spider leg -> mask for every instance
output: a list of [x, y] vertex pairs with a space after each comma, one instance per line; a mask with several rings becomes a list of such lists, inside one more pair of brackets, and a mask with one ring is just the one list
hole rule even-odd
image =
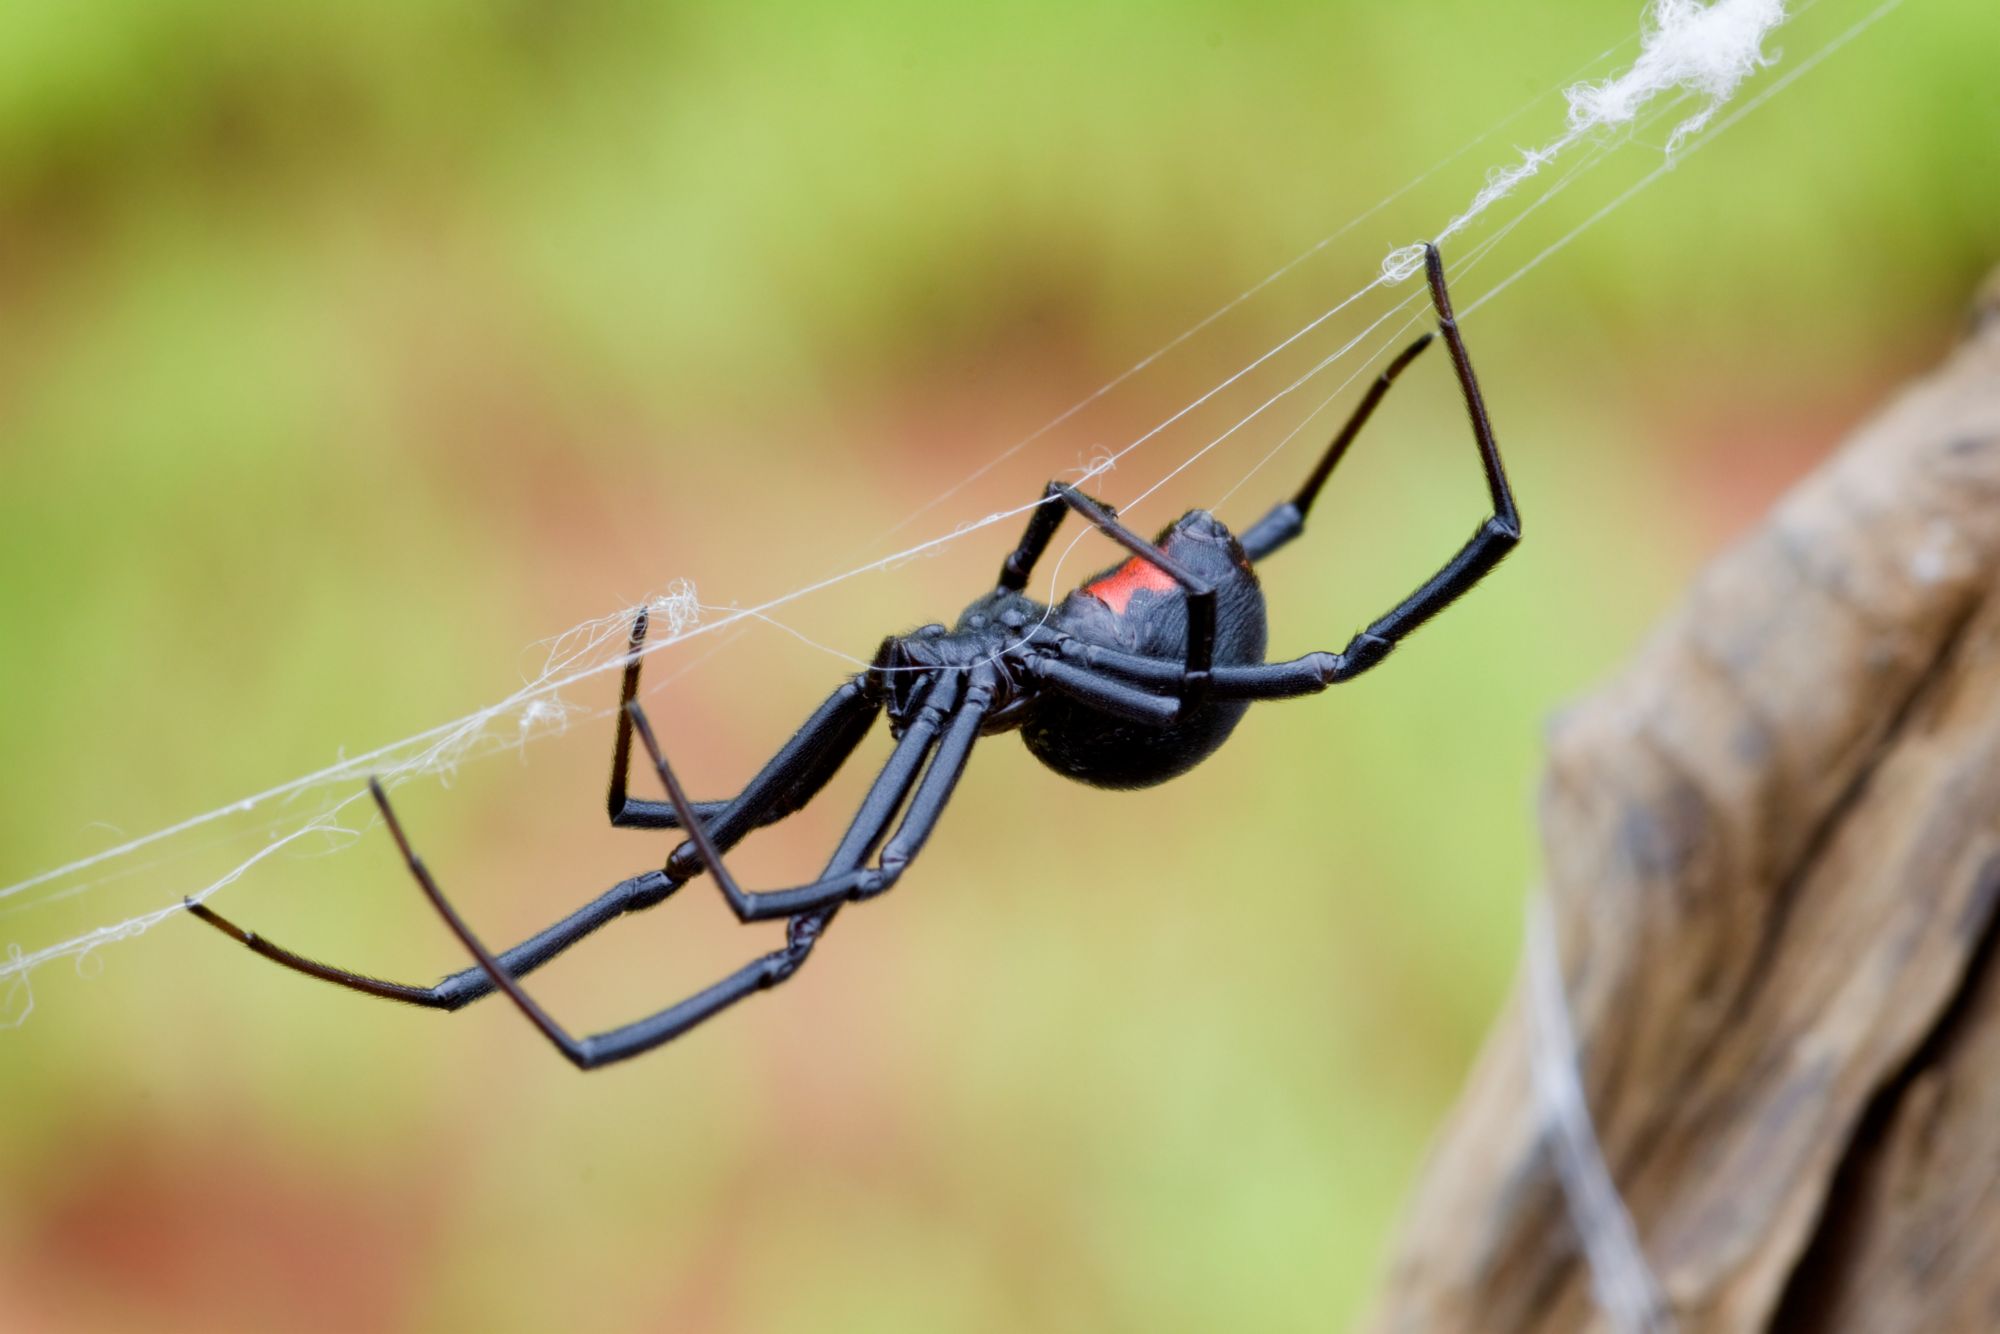
[[[493, 984], [478, 967], [453, 974], [432, 985], [422, 986], [390, 981], [320, 962], [284, 947], [242, 927], [198, 901], [187, 899], [184, 904], [191, 914], [265, 958], [290, 969], [362, 993], [428, 1008], [453, 1011], [493, 991]], [[627, 879], [561, 920], [498, 956], [513, 975], [527, 974], [617, 916], [658, 903], [680, 887], [658, 870]]]
[[965, 696], [945, 733], [899, 827], [877, 859], [877, 866], [849, 898], [871, 898], [890, 889], [922, 850], [961, 780], [972, 750], [980, 738], [982, 725], [995, 697], [996, 685], [991, 667], [974, 668]]
[[1504, 469], [1488, 411], [1451, 306], [1438, 249], [1433, 245], [1426, 247], [1426, 274], [1440, 328], [1459, 381], [1486, 481], [1492, 513], [1453, 557], [1419, 588], [1353, 638], [1341, 652], [1329, 682], [1350, 679], [1383, 659], [1399, 641], [1472, 588], [1516, 546], [1521, 534], [1521, 521]]
[[[946, 674], [933, 685], [825, 870], [815, 881], [794, 888], [753, 893], [742, 890], [700, 824], [690, 826], [691, 839], [741, 921], [794, 916], [855, 899], [873, 897], [891, 888], [927, 839], [962, 774], [994, 693], [990, 670], [977, 669], [960, 702], [957, 673]], [[675, 805], [686, 806], [686, 798], [641, 709], [631, 706], [638, 731]], [[862, 865], [916, 781], [918, 768], [935, 743], [936, 750], [902, 821], [874, 867]]]
[[641, 1055], [668, 1042], [747, 997], [785, 981], [803, 965], [832, 914], [830, 910], [817, 915], [798, 918], [789, 925], [786, 945], [757, 959], [704, 990], [640, 1021], [580, 1039], [572, 1038], [543, 1013], [543, 1031], [579, 1069], [589, 1070]]
[[[790, 919], [785, 946], [754, 960], [700, 992], [635, 1023], [580, 1038], [569, 1033], [507, 974], [456, 912], [411, 847], [378, 784], [372, 789], [408, 866], [422, 890], [495, 983], [565, 1057], [584, 1070], [637, 1056], [669, 1041], [746, 997], [785, 981], [801, 967], [840, 905], [830, 901]], [[977, 679], [955, 716], [901, 826], [884, 852], [866, 891], [879, 892], [892, 884], [926, 840], [959, 777], [992, 692], [990, 677]], [[880, 833], [857, 820], [834, 860], [862, 860]], [[687, 825], [692, 839], [704, 845], [719, 880], [724, 874], [719, 850], [704, 822], [696, 817]], [[642, 741], [652, 739], [641, 712], [633, 706]], [[677, 805], [687, 804], [675, 781], [669, 783]], [[890, 803], [878, 819], [884, 823], [896, 807]], [[862, 897], [866, 893], [844, 893], [840, 897]]]
[[[923, 704], [909, 723], [863, 801], [821, 877], [813, 883], [821, 886], [834, 879], [851, 882], [858, 867], [866, 860], [915, 783], [922, 764], [936, 742], [942, 715], [956, 699], [956, 675], [946, 675], [928, 688]], [[770, 895], [745, 893], [723, 862], [721, 849], [703, 823], [688, 826], [699, 865], [709, 870], [738, 919], [746, 922], [791, 914], [826, 901], [826, 895], [796, 910], [773, 901]], [[636, 703], [627, 707], [674, 805], [685, 808], [687, 800], [642, 710]]]
[[1035, 565], [1044, 553], [1065, 512], [1064, 508], [1051, 502], [1061, 499], [1055, 482], [1050, 482], [1045, 488], [1043, 496], [1030, 513], [1028, 524], [1016, 548], [1004, 561], [997, 583], [998, 587], [1017, 592], [1024, 590]]
[[[881, 706], [860, 682], [850, 680], [835, 691], [733, 802], [716, 803], [712, 815], [694, 811], [716, 844], [730, 848], [753, 828], [777, 819], [769, 810], [791, 800], [787, 814], [817, 794], [871, 726]], [[428, 1008], [455, 1010], [492, 992], [496, 987], [485, 967], [475, 964], [428, 986], [386, 980], [312, 959], [240, 926], [204, 904], [189, 899], [185, 905], [192, 915], [263, 957], [292, 970], [363, 993]], [[559, 921], [495, 957], [511, 976], [524, 976], [623, 914], [649, 908], [666, 899], [702, 868], [683, 856], [680, 865], [626, 879]]]
[[[621, 693], [607, 803], [610, 822], [615, 828], [678, 828], [674, 811], [663, 803], [633, 800], [627, 796], [627, 779], [631, 747], [631, 725], [626, 709], [636, 697], [642, 669], [641, 650], [649, 632], [650, 610], [642, 605], [635, 613], [628, 643], [628, 654], [622, 677]], [[728, 802], [703, 802], [694, 804], [698, 817], [706, 821], [727, 808]]]
[[[1183, 703], [1170, 693], [1154, 693], [1172, 690], [1181, 681], [1181, 667], [1175, 662], [1069, 641], [1062, 645], [1063, 659], [1031, 660], [1028, 666], [1038, 681], [1104, 711], [1147, 725], [1166, 727], [1178, 719]], [[1209, 676], [1208, 695], [1213, 700], [1267, 700], [1311, 695], [1360, 671], [1349, 656], [1317, 651], [1286, 662], [1213, 668]]]
[[1229, 669], [1212, 684], [1218, 697], [1246, 699], [1289, 698], [1353, 678], [1382, 660], [1398, 642], [1465, 593], [1494, 568], [1520, 540], [1521, 521], [1500, 456], [1487, 409], [1451, 306], [1437, 247], [1426, 248], [1426, 273], [1436, 314], [1461, 387], [1486, 480], [1492, 513], [1449, 561], [1407, 597], [1352, 638], [1340, 653], [1313, 653], [1292, 661]]
[[[1067, 638], [1058, 645], [1062, 658], [1030, 660], [1028, 667], [1038, 680], [1106, 711], [1157, 725], [1170, 724], [1178, 715], [1178, 701], [1169, 695], [1139, 690], [1139, 686], [1168, 691], [1180, 681], [1181, 665], [1172, 661], [1107, 648]], [[1320, 677], [1340, 663], [1339, 655], [1319, 651], [1286, 663], [1215, 667], [1210, 674], [1210, 695], [1217, 699], [1275, 698], [1315, 692], [1329, 683]]]
[[[832, 700], [801, 729], [814, 731], [817, 756], [799, 768], [794, 782], [781, 796], [759, 812], [757, 826], [773, 824], [802, 808], [824, 787], [873, 725], [875, 709], [855, 707], [858, 701], [847, 699], [837, 706]], [[636, 697], [641, 668], [641, 650], [648, 632], [649, 612], [643, 606], [635, 613], [623, 676], [607, 805], [613, 827], [653, 829], [682, 828], [681, 819], [669, 803], [628, 797], [627, 780], [631, 748], [631, 721], [626, 709]], [[690, 807], [700, 820], [713, 820], [728, 810], [734, 799], [690, 802]]]
[[1099, 650], [1071, 639], [1063, 647], [1092, 664], [1087, 667], [1046, 655], [1027, 658], [1025, 666], [1036, 681], [1095, 709], [1148, 726], [1163, 727], [1175, 722], [1183, 705], [1177, 696], [1140, 689], [1106, 672], [1094, 656], [1099, 653], [1118, 662], [1129, 662], [1136, 670], [1129, 674], [1133, 680], [1167, 689], [1178, 688], [1185, 674], [1182, 665], [1173, 661]]
[[[1382, 660], [1400, 640], [1455, 601], [1493, 569], [1519, 541], [1521, 525], [1482, 394], [1451, 307], [1439, 253], [1433, 245], [1426, 252], [1427, 278], [1440, 327], [1461, 387], [1488, 487], [1492, 513], [1448, 562], [1406, 598], [1355, 636], [1340, 653], [1316, 652], [1285, 662], [1216, 668], [1209, 673], [1208, 688], [1211, 698], [1248, 700], [1298, 697], [1353, 678]], [[1069, 641], [1061, 645], [1065, 662], [1078, 677], [1102, 674], [1147, 686], [1171, 687], [1178, 665]], [[1422, 347], [1415, 344], [1400, 355], [1356, 414], [1363, 422], [1388, 385]], [[1266, 553], [1292, 534], [1271, 525], [1298, 501], [1283, 504], [1255, 528], [1277, 534], [1264, 549]], [[1325, 460], [1302, 495], [1307, 504], [1332, 463]], [[1072, 680], [1051, 679], [1051, 683], [1073, 695], [1081, 688]], [[1098, 680], [1087, 687], [1104, 693], [1117, 683]], [[1335, 441], [1337, 449], [1353, 434], [1350, 429]]]
[[1281, 502], [1242, 535], [1240, 541], [1252, 562], [1260, 561], [1302, 533], [1306, 517], [1324, 484], [1398, 377], [1432, 343], [1436, 334], [1427, 332], [1396, 356], [1369, 388], [1354, 411], [1334, 437], [1302, 487], [1292, 499]]
[[[752, 963], [686, 1001], [634, 1026], [579, 1040], [571, 1036], [540, 1007], [477, 938], [444, 895], [426, 866], [416, 855], [379, 782], [371, 779], [370, 790], [414, 879], [453, 932], [478, 960], [479, 967], [573, 1063], [585, 1069], [641, 1051], [670, 1037], [755, 990], [774, 984], [795, 969], [812, 946], [789, 939], [786, 948]], [[659, 1034], [641, 1045], [631, 1045], [634, 1029]]]

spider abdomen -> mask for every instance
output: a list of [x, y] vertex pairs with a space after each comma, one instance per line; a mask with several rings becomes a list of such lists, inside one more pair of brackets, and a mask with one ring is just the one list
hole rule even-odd
[[[1041, 762], [1064, 776], [1095, 786], [1117, 789], [1145, 788], [1181, 775], [1211, 754], [1226, 740], [1249, 707], [1246, 701], [1211, 701], [1191, 708], [1168, 727], [1150, 726], [1098, 710], [1077, 700], [1051, 693], [1038, 701], [1021, 729], [1024, 743]], [[1187, 599], [1177, 584], [1156, 566], [1135, 557], [1084, 582], [1053, 613], [1054, 628], [1081, 642], [1173, 663], [1185, 661], [1188, 640]], [[1177, 563], [1210, 583], [1216, 594], [1213, 664], [1220, 667], [1262, 663], [1268, 638], [1264, 598], [1253, 568], [1237, 539], [1208, 512], [1195, 509], [1160, 534], [1157, 543]]]

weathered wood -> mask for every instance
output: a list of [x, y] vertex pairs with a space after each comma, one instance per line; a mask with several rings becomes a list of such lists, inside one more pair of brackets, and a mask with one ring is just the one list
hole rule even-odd
[[[1716, 560], [1619, 679], [1553, 721], [1542, 808], [1546, 870], [1589, 1101], [1607, 1159], [1676, 1320], [1687, 1330], [2000, 1328], [2000, 965], [1989, 956], [2000, 895], [2000, 281], [1994, 282], [1962, 347], [1783, 500], [1759, 529]], [[1531, 1098], [1522, 986], [1517, 987], [1415, 1194], [1374, 1321], [1382, 1330], [1566, 1330], [1601, 1327]]]

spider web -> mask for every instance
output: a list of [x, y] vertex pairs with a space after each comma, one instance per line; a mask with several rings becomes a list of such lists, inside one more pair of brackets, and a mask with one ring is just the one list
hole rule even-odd
[[[1478, 236], [1449, 255], [1457, 290], [1524, 222], [1554, 213], [1568, 190], [1637, 143], [1653, 167], [1459, 309], [1465, 318], [1900, 5], [1887, 0], [1725, 116], [1724, 106], [1773, 59], [1764, 44], [1775, 28], [1819, 1], [1786, 7], [1782, 0], [1654, 0], [1638, 35], [1613, 46], [1318, 242], [916, 509], [884, 536], [914, 529], [1062, 426], [1098, 405], [1256, 299], [1287, 285], [1304, 267], [1423, 188], [1453, 188], [1454, 171], [1488, 141], [1560, 96], [1567, 104], [1562, 130], [1489, 172], [1478, 191], [1432, 237]], [[574, 688], [621, 670], [632, 608], [623, 606], [547, 640], [540, 672], [504, 698], [414, 735], [358, 753], [220, 806], [0, 887], [0, 917], [16, 928], [36, 921], [37, 909], [120, 885], [140, 887], [150, 906], [45, 944], [10, 944], [0, 964], [0, 1027], [23, 1023], [33, 1008], [30, 974], [59, 959], [92, 964], [102, 946], [139, 936], [196, 902], [256, 878], [272, 859], [337, 851], [352, 843], [373, 819], [364, 781], [372, 773], [392, 788], [420, 776], [447, 782], [462, 765], [525, 747], [609, 710], [573, 702]], [[1103, 484], [1151, 443], [1199, 432], [1174, 461], [1134, 495], [1113, 498], [1127, 514], [1220, 449], [1232, 459], [1285, 419], [1291, 427], [1210, 494], [1217, 505], [1314, 425], [1384, 352], [1400, 345], [1429, 314], [1421, 284], [1412, 284], [1422, 246], [1392, 249], [1375, 277], [1152, 426], [1070, 474], [1079, 484]], [[663, 688], [741, 630], [858, 577], [931, 554], [996, 525], [1019, 524], [1032, 500], [971, 519], [746, 608], [705, 605], [684, 581], [646, 599], [656, 627], [643, 655], [677, 654], [672, 664], [654, 664], [648, 690]], [[1062, 566], [1081, 535], [1043, 564], [1049, 590], [1061, 587]], [[1636, 43], [1637, 55], [1615, 74], [1604, 69]], [[1230, 405], [1254, 391], [1249, 409]]]

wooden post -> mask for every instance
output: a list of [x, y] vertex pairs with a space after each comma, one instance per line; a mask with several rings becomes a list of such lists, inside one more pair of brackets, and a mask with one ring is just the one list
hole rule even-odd
[[[1995, 275], [1962, 346], [1789, 494], [1759, 528], [1711, 564], [1621, 677], [1554, 720], [1541, 808], [1547, 880], [1587, 1098], [1604, 1152], [1672, 1318], [1683, 1330], [1932, 1330], [2000, 1328], [2000, 809], [2000, 275]], [[1372, 1324], [1382, 1330], [1557, 1331], [1605, 1327], [1555, 1175], [1529, 1077], [1524, 978], [1490, 1039], [1413, 1198]]]

